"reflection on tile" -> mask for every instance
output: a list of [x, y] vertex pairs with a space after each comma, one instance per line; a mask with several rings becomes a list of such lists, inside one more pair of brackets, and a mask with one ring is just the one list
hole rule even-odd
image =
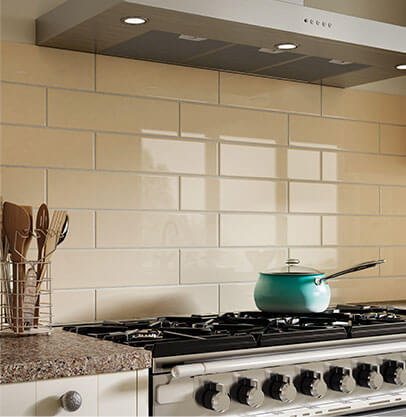
[[[406, 126], [401, 126], [381, 125], [381, 152], [384, 153], [393, 154], [406, 155]], [[406, 124], [406, 118], [404, 122]]]
[[320, 218], [317, 216], [297, 216], [254, 214], [222, 214], [220, 217], [220, 242], [221, 246], [261, 246], [284, 245], [320, 245]]
[[202, 174], [216, 175], [217, 148], [215, 143], [211, 142], [183, 141], [158, 139], [140, 138], [132, 136], [121, 135], [97, 134], [96, 155], [96, 165], [98, 169], [104, 169], [138, 171], [171, 172]]
[[404, 157], [396, 156], [372, 155], [362, 154], [340, 153], [327, 152], [323, 154], [323, 180], [332, 181], [337, 181], [356, 182], [377, 184], [406, 185], [406, 166]]
[[255, 283], [250, 283], [246, 284], [224, 284], [220, 285], [220, 312], [241, 311], [247, 311], [258, 310], [255, 304], [254, 298], [253, 294], [254, 294]]
[[289, 150], [278, 148], [255, 146], [220, 144], [220, 174], [250, 177], [281, 178], [311, 179], [316, 180], [320, 179], [320, 153], [315, 151], [306, 151], [290, 149]]
[[204, 102], [217, 103], [218, 97], [218, 75], [215, 71], [164, 64], [139, 60], [119, 58], [100, 55], [96, 55], [97, 87], [97, 91], [103, 91], [116, 93], [140, 95], [179, 99], [200, 101]]
[[341, 150], [347, 150], [371, 152], [379, 152], [379, 126], [375, 124], [349, 121], [306, 116], [292, 115], [290, 118], [290, 144], [299, 146], [318, 147]]
[[405, 124], [405, 119], [406, 97], [401, 96], [360, 91], [330, 87], [322, 87], [323, 116], [334, 116], [357, 120], [361, 120], [399, 124]]
[[1, 131], [3, 139], [3, 163], [8, 165], [31, 166], [47, 167], [70, 168], [83, 168], [91, 169], [93, 166], [93, 135], [89, 132], [75, 132], [43, 128], [20, 127], [10, 126], [2, 126]]
[[149, 287], [116, 289], [96, 290], [96, 297], [97, 306], [96, 317], [97, 320], [151, 317], [163, 315], [214, 313], [218, 311], [217, 296], [217, 285], [204, 285], [206, 286]]
[[404, 245], [406, 232], [406, 217], [390, 217], [368, 216], [347, 216], [339, 217], [333, 216], [323, 217], [323, 244], [328, 245], [352, 245], [356, 246], [383, 245]]
[[236, 105], [259, 108], [268, 108], [276, 110], [320, 115], [320, 86], [303, 83], [298, 83], [287, 81], [221, 72], [220, 75], [220, 100], [221, 104]]
[[53, 324], [62, 323], [83, 322], [95, 320], [95, 290], [78, 290], [74, 291], [57, 291], [52, 294], [53, 310]]
[[156, 213], [116, 212], [98, 212], [96, 217], [97, 237], [97, 247], [107, 248], [119, 247], [123, 248], [130, 247], [210, 247], [216, 246], [217, 240], [217, 215], [213, 214]]
[[51, 207], [106, 209], [178, 209], [178, 179], [174, 177], [165, 177], [149, 175], [138, 175], [122, 173], [100, 172], [87, 172], [60, 170], [48, 170], [48, 202]]
[[[290, 257], [299, 259], [302, 265], [311, 267], [326, 273], [332, 273], [363, 262], [379, 258], [379, 248], [357, 247], [352, 247], [350, 248], [292, 248], [290, 251]], [[353, 276], [379, 276], [379, 268], [372, 268], [350, 274]]]
[[406, 188], [398, 187], [381, 187], [382, 209], [382, 213], [390, 215], [406, 215]]
[[290, 212], [327, 213], [360, 214], [379, 214], [379, 188], [375, 186], [352, 185], [344, 184], [298, 183], [290, 183]]
[[272, 113], [268, 111], [258, 111], [243, 109], [225, 107], [209, 106], [195, 104], [181, 103], [181, 135], [186, 137], [215, 139], [235, 141], [262, 142], [277, 144], [287, 144], [288, 120], [287, 115], [278, 113]]
[[387, 276], [406, 275], [406, 265], [405, 261], [406, 257], [406, 247], [385, 247], [381, 249], [381, 257], [387, 260], [386, 264], [381, 265], [381, 275]]
[[61, 245], [60, 248], [94, 248], [94, 212], [90, 211], [78, 211], [68, 210], [69, 220], [69, 232], [65, 240]]
[[278, 182], [216, 178], [199, 178], [181, 177], [181, 208], [184, 210], [203, 210], [246, 211], [282, 212], [287, 210], [287, 183]]
[[143, 285], [178, 284], [178, 250], [84, 250], [80, 251], [70, 250], [56, 251], [53, 260], [52, 271], [54, 278], [53, 287], [66, 289], [73, 288], [85, 288], [131, 286]]
[[279, 267], [284, 264], [287, 257], [287, 249], [205, 249], [207, 250], [192, 249], [192, 250], [181, 250], [181, 283], [203, 283], [226, 282], [249, 281], [256, 281], [259, 272]]
[[41, 84], [54, 87], [59, 87], [92, 90], [94, 85], [94, 55], [89, 53], [74, 52], [69, 50], [41, 47], [27, 44], [10, 42], [2, 42], [2, 56], [3, 60], [1, 77], [4, 80], [29, 84]]
[[120, 96], [98, 94], [64, 90], [50, 89], [48, 93], [48, 122], [50, 126], [59, 127], [103, 131], [126, 132], [145, 134], [166, 135], [173, 136], [177, 135], [178, 127], [178, 106], [176, 102]]

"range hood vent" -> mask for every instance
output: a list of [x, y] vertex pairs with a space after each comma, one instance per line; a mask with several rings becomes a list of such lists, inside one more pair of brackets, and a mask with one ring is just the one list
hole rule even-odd
[[[396, 69], [397, 65], [406, 63], [406, 31], [405, 27], [319, 10], [277, 0], [67, 0], [64, 4], [37, 19], [37, 45], [97, 53], [107, 55], [161, 62], [263, 76], [342, 87], [348, 87], [399, 76], [405, 73]], [[126, 17], [139, 17], [145, 20], [144, 24], [129, 25], [123, 22]], [[278, 45], [288, 43], [297, 48], [289, 50], [279, 50]]]

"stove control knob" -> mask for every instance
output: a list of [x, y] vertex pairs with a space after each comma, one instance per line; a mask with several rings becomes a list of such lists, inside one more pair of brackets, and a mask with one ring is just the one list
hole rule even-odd
[[352, 393], [356, 387], [356, 383], [352, 375], [352, 370], [349, 368], [335, 367], [332, 371], [330, 379], [330, 388], [336, 391], [342, 392], [348, 394]]
[[368, 364], [361, 364], [359, 368], [357, 381], [358, 385], [369, 388], [373, 390], [376, 390], [380, 389], [383, 383], [383, 377], [380, 372], [379, 367], [380, 366]]
[[383, 375], [385, 382], [386, 382], [400, 386], [406, 385], [406, 374], [405, 363], [400, 361], [387, 361], [383, 366]]
[[216, 412], [221, 413], [227, 411], [230, 406], [230, 396], [226, 391], [224, 385], [220, 384], [213, 383], [209, 383], [206, 390], [203, 395], [203, 404], [205, 408], [212, 410]]
[[259, 388], [259, 384], [258, 380], [245, 378], [240, 381], [239, 386], [237, 393], [238, 401], [243, 404], [245, 404], [253, 408], [258, 408], [263, 404], [264, 400], [264, 395], [263, 391]]
[[321, 372], [311, 371], [305, 371], [303, 377], [301, 384], [301, 389], [303, 394], [311, 396], [315, 398], [322, 398], [326, 395], [327, 391], [327, 386], [322, 377]]
[[291, 379], [289, 376], [279, 375], [275, 375], [271, 381], [269, 393], [270, 396], [275, 399], [281, 401], [285, 403], [290, 403], [294, 401], [296, 397], [297, 392], [295, 386], [291, 383]]

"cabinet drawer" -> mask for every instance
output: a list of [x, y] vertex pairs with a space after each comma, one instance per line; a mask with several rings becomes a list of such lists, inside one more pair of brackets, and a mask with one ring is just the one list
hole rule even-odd
[[36, 399], [35, 390], [36, 392], [35, 382], [26, 382], [28, 383], [6, 384], [0, 385], [0, 416], [33, 416], [36, 412], [35, 407]]

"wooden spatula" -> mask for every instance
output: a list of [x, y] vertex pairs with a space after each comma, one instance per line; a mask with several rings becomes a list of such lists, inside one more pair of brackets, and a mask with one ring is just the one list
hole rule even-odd
[[24, 261], [23, 254], [25, 245], [25, 241], [30, 232], [30, 218], [27, 212], [21, 207], [15, 204], [9, 202], [5, 202], [3, 208], [3, 223], [6, 235], [10, 245], [11, 259], [13, 263], [13, 315], [12, 320], [17, 332], [21, 332], [24, 330], [22, 305], [23, 307], [24, 275], [24, 265], [20, 263]]

